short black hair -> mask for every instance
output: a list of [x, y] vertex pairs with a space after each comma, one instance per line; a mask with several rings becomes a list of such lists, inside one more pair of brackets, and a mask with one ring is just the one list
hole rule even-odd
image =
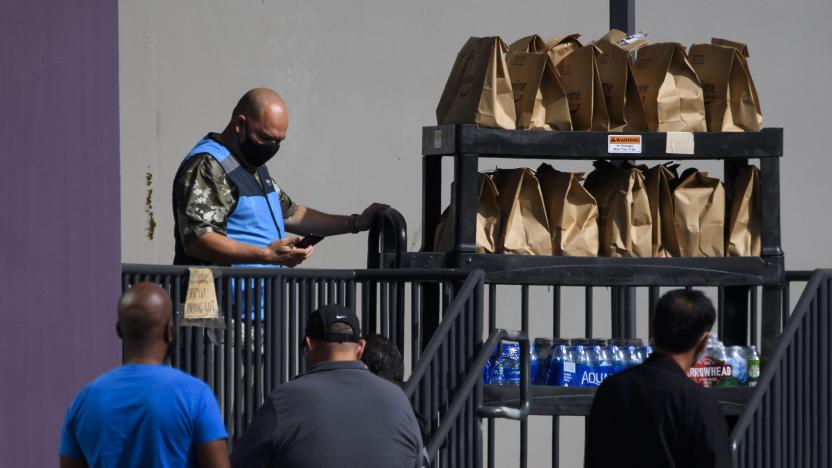
[[664, 294], [657, 303], [653, 319], [653, 337], [656, 345], [663, 350], [672, 353], [682, 353], [692, 350], [704, 333], [711, 330], [716, 318], [716, 313], [712, 301], [700, 291], [681, 289], [677, 289]]
[[403, 356], [392, 341], [380, 334], [371, 334], [364, 337], [365, 345], [362, 360], [373, 374], [400, 385], [403, 383], [404, 370]]

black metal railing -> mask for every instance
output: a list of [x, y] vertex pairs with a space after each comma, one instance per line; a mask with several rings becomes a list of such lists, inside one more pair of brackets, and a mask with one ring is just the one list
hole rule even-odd
[[473, 379], [471, 370], [476, 368], [476, 358], [482, 347], [482, 290], [483, 272], [474, 270], [457, 291], [455, 298], [443, 316], [441, 324], [429, 341], [405, 386], [405, 392], [411, 400], [414, 409], [426, 422], [428, 436], [425, 445], [434, 466], [480, 466], [482, 454], [481, 436], [477, 413], [482, 397], [481, 371]]
[[[161, 284], [171, 294], [176, 316], [176, 345], [171, 357], [171, 365], [205, 381], [216, 394], [232, 444], [245, 430], [254, 414], [271, 390], [302, 372], [305, 366], [302, 351], [302, 343], [307, 316], [319, 306], [332, 303], [341, 303], [355, 310], [361, 321], [364, 333], [380, 333], [392, 339], [406, 357], [409, 352], [412, 369], [422, 353], [422, 308], [420, 300], [422, 288], [430, 287], [441, 291], [443, 317], [446, 311], [461, 310], [453, 298], [461, 284], [480, 284], [477, 279], [464, 283], [470, 275], [481, 279], [481, 274], [447, 270], [315, 270], [272, 268], [212, 268], [218, 303], [223, 316], [219, 324], [199, 323], [195, 326], [185, 326], [181, 316], [190, 273], [188, 267], [172, 266], [124, 264], [121, 284], [125, 289], [138, 282], [147, 281]], [[434, 379], [432, 385], [447, 393], [452, 391], [444, 374]], [[446, 355], [450, 345], [443, 345], [445, 361], [459, 367], [463, 355]], [[465, 325], [476, 327], [468, 311], [473, 306], [465, 301]], [[479, 346], [466, 335], [464, 343], [467, 349]], [[481, 312], [481, 292], [475, 300]], [[472, 292], [463, 288], [469, 301]], [[464, 331], [454, 327], [455, 334]]]
[[[765, 364], [758, 385], [731, 435], [731, 445], [735, 467], [829, 467], [832, 462], [832, 444], [830, 440], [830, 424], [832, 420], [832, 386], [830, 382], [832, 359], [832, 319], [832, 270], [819, 270], [812, 275], [773, 352]], [[791, 275], [794, 281], [805, 279], [805, 273]]]

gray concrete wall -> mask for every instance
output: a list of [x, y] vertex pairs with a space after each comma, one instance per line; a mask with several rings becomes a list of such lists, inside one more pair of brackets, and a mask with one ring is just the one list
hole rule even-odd
[[[535, 0], [495, 1], [342, 1], [206, 0], [120, 0], [120, 49], [123, 260], [134, 262], [171, 262], [173, 247], [170, 186], [175, 169], [186, 152], [207, 131], [222, 129], [239, 94], [254, 86], [272, 86], [284, 96], [290, 109], [290, 131], [278, 157], [269, 165], [279, 184], [300, 203], [332, 212], [355, 213], [371, 201], [384, 201], [398, 208], [408, 220], [411, 249], [420, 246], [420, 126], [435, 123], [434, 110], [457, 51], [470, 35], [500, 35], [508, 42], [532, 32], [547, 36], [581, 31], [589, 41], [607, 32], [607, 1], [576, 2]], [[719, 35], [750, 44], [752, 70], [762, 101], [765, 125], [786, 127], [786, 154], [782, 167], [783, 236], [788, 268], [799, 269], [832, 265], [832, 250], [826, 248], [826, 216], [832, 160], [826, 157], [826, 135], [832, 101], [826, 89], [832, 65], [828, 49], [832, 35], [827, 25], [832, 5], [821, 0], [769, 1], [677, 1], [638, 0], [636, 26], [646, 32], [652, 41], [677, 41], [687, 45]], [[364, 263], [365, 236], [330, 239], [319, 245], [309, 267], [357, 267]], [[535, 465], [547, 463], [548, 420], [533, 420]], [[580, 296], [566, 297], [564, 334], [580, 335], [583, 319], [568, 309], [580, 310]], [[520, 299], [506, 298], [499, 325], [519, 327], [515, 311]], [[516, 464], [516, 437], [506, 437], [497, 467]], [[548, 335], [552, 320], [541, 312], [532, 318], [533, 335]], [[569, 420], [561, 431], [569, 441], [580, 440], [582, 422]], [[563, 466], [577, 466], [583, 454], [578, 443], [562, 455]], [[481, 168], [510, 167], [517, 162], [484, 161]], [[609, 335], [609, 323], [598, 323], [595, 331], [599, 336]], [[590, 170], [590, 164], [561, 164], [560, 168]], [[152, 240], [148, 236], [149, 211], [156, 223]], [[704, 163], [701, 167], [721, 176], [719, 165]], [[642, 318], [638, 333], [646, 335], [646, 326]], [[542, 290], [536, 303], [545, 304]]]
[[0, 445], [3, 467], [44, 467], [57, 465], [60, 430], [67, 409], [75, 394], [96, 375], [120, 363], [120, 347], [114, 331], [116, 301], [120, 291], [118, 78], [117, 4], [100, 0], [39, 0], [4, 4], [0, 25], [0, 108], [4, 114], [0, 128], [0, 197], [3, 201], [3, 219], [0, 223]]

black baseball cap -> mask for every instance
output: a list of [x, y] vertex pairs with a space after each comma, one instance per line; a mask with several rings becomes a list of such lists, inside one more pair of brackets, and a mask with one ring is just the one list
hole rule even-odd
[[[343, 343], [344, 342], [359, 342], [361, 335], [361, 329], [357, 316], [347, 308], [341, 305], [335, 304], [320, 307], [309, 316], [306, 327], [305, 335], [314, 340]], [[338, 333], [329, 333], [329, 326], [336, 323], [344, 323], [352, 328], [352, 334]]]

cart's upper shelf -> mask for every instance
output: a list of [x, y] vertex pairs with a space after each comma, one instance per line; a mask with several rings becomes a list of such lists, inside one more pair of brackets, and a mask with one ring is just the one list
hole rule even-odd
[[460, 154], [477, 154], [482, 157], [561, 159], [679, 160], [694, 159], [752, 159], [781, 157], [783, 153], [783, 128], [765, 128], [758, 132], [652, 132], [630, 133], [509, 130], [480, 128], [475, 125], [445, 125], [423, 127], [422, 154], [438, 156]]

